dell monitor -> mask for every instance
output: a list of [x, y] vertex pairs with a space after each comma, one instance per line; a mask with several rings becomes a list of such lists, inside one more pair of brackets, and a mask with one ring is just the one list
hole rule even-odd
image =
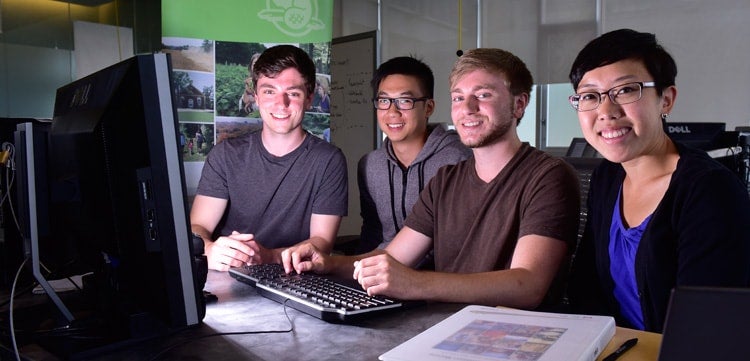
[[747, 174], [744, 161], [746, 155], [741, 143], [740, 132], [736, 131], [726, 131], [726, 123], [714, 122], [694, 123], [688, 122], [680, 123], [670, 122], [664, 124], [664, 129], [672, 140], [706, 151], [708, 155], [727, 167], [745, 182], [747, 182]]
[[[171, 76], [172, 72], [170, 58], [167, 54], [138, 55], [59, 88], [56, 95], [53, 118], [48, 131], [46, 182], [34, 181], [46, 185], [45, 197], [36, 197], [38, 218], [50, 222], [37, 227], [50, 230], [41, 236], [74, 250], [67, 264], [78, 274], [85, 274], [83, 292], [87, 304], [96, 306], [81, 319], [76, 313], [76, 305], [63, 305], [70, 311], [62, 313], [79, 321], [78, 326], [96, 324], [102, 334], [102, 345], [143, 339], [199, 324], [205, 313], [203, 291], [207, 270], [202, 244], [193, 244], [189, 224], [184, 171], [179, 148], [178, 127]], [[43, 240], [38, 252], [43, 259], [45, 252]], [[92, 313], [96, 322], [86, 322]]]
[[732, 134], [726, 134], [726, 124], [718, 122], [666, 122], [664, 126], [666, 133], [674, 140], [692, 147], [704, 150], [708, 152], [725, 148], [736, 146], [737, 143], [736, 134], [732, 140]]

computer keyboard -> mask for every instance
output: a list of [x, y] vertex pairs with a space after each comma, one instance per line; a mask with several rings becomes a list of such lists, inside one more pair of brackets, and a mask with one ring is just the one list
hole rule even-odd
[[228, 273], [238, 281], [254, 286], [261, 295], [277, 302], [282, 303], [303, 312], [328, 322], [350, 322], [355, 321], [388, 311], [404, 307], [407, 303], [397, 300], [376, 296], [370, 296], [360, 288], [358, 284], [352, 280], [351, 282], [308, 273], [286, 275], [281, 264], [263, 264], [231, 268]]

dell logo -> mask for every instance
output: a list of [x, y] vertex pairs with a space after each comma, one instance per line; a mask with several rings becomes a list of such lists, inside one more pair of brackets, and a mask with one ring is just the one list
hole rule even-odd
[[672, 134], [673, 133], [678, 133], [687, 134], [692, 133], [687, 125], [681, 125], [679, 126], [668, 126], [668, 133]]
[[87, 104], [89, 99], [89, 94], [92, 86], [90, 83], [82, 86], [76, 89], [70, 102], [69, 107], [73, 108], [85, 105]]

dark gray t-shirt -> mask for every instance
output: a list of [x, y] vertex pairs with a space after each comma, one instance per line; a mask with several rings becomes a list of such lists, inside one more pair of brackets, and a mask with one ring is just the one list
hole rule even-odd
[[243, 233], [252, 233], [260, 244], [268, 248], [287, 247], [309, 238], [311, 214], [346, 216], [348, 208], [347, 170], [345, 158], [340, 149], [308, 133], [302, 144], [289, 154], [279, 157], [271, 154], [263, 147], [259, 131], [240, 137], [227, 139], [216, 145], [207, 157], [196, 194], [229, 200], [228, 206], [214, 233], [214, 238], [236, 231]]

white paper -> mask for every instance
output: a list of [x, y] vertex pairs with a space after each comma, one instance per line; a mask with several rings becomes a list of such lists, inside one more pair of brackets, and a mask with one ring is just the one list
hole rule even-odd
[[[69, 277], [71, 279], [66, 278], [57, 280], [49, 280], [48, 282], [55, 292], [61, 292], [70, 291], [83, 288], [82, 277], [93, 273], [87, 273], [82, 275], [76, 275]], [[38, 285], [31, 291], [35, 294], [44, 294], [45, 292], [41, 285]], [[71, 283], [75, 281], [75, 285]]]

